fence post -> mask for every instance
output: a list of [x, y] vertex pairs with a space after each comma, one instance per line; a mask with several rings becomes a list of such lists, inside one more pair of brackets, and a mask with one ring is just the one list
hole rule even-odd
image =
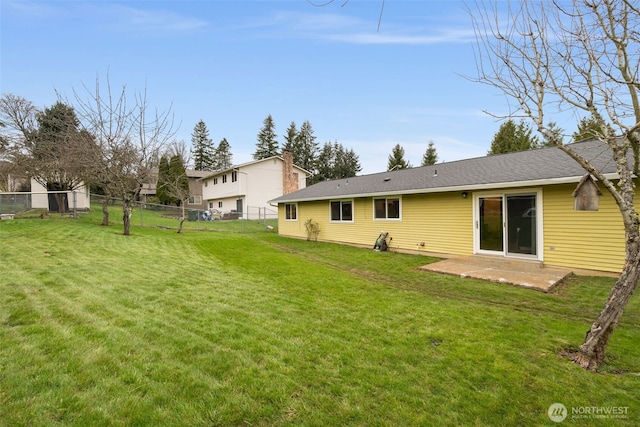
[[73, 202], [73, 218], [76, 219], [78, 218], [77, 209], [77, 195], [75, 190], [72, 191], [73, 198], [72, 196]]

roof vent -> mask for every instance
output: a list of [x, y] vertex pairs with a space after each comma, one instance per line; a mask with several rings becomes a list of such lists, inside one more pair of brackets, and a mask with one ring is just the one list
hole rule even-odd
[[434, 174], [433, 175], [434, 177], [438, 176], [438, 174], [437, 170], [438, 169], [434, 170]]
[[385, 177], [384, 180], [386, 182], [390, 181], [390, 177]]

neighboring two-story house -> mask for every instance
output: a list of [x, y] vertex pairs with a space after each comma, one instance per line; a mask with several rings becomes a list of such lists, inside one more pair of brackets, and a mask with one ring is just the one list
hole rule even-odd
[[216, 210], [222, 213], [224, 218], [239, 218], [250, 219], [277, 218], [277, 208], [269, 204], [269, 200], [274, 199], [306, 187], [306, 179], [311, 173], [293, 164], [291, 153], [286, 152], [281, 156], [275, 156], [238, 165], [233, 166], [227, 169], [213, 172], [201, 179], [202, 185], [202, 196], [209, 210]]

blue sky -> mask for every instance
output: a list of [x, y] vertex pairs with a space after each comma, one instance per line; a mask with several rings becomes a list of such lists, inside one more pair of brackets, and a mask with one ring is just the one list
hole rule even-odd
[[108, 73], [112, 86], [119, 88], [125, 83], [130, 91], [147, 90], [149, 105], [161, 111], [171, 108], [179, 128], [176, 138], [190, 143], [193, 127], [202, 118], [216, 144], [224, 137], [229, 141], [235, 164], [251, 161], [260, 128], [268, 114], [273, 115], [279, 142], [292, 120], [299, 126], [308, 119], [319, 144], [336, 141], [358, 153], [365, 174], [386, 171], [388, 157], [396, 143], [404, 147], [406, 159], [418, 166], [430, 140], [435, 142], [441, 162], [485, 155], [501, 123], [481, 111], [505, 114], [508, 102], [493, 88], [469, 81], [462, 76], [476, 76], [471, 21], [461, 1], [386, 1], [379, 31], [380, 1], [339, 0], [321, 8], [305, 0], [273, 1], [21, 1], [4, 0], [0, 3], [1, 13], [0, 91], [25, 97], [41, 108], [57, 102], [56, 91], [71, 97], [73, 88], [81, 91], [84, 85], [93, 86], [98, 76], [104, 81]]

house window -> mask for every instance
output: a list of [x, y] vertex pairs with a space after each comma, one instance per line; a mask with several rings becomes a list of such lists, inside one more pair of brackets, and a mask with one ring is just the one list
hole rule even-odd
[[349, 201], [330, 201], [331, 221], [342, 222], [353, 222], [353, 203], [350, 199]]
[[213, 209], [213, 202], [209, 202], [208, 207], [210, 208], [208, 209]]
[[222, 175], [222, 183], [226, 183], [227, 181], [227, 175], [225, 174], [226, 175]]
[[285, 204], [285, 218], [286, 220], [295, 221], [297, 220], [297, 204], [293, 203], [293, 204], [286, 203], [288, 204]]
[[400, 198], [383, 198], [381, 199], [374, 199], [374, 219], [383, 219], [396, 220], [401, 218], [401, 213]]
[[216, 185], [218, 184], [218, 178], [216, 177], [217, 178], [213, 178], [213, 182], [215, 186]]
[[231, 180], [232, 182], [236, 182], [237, 180], [237, 171], [232, 171], [231, 176]]
[[208, 187], [208, 182], [206, 179], [204, 182], [204, 186], [207, 187]]
[[223, 203], [224, 202], [220, 201], [218, 203], [218, 208], [222, 208], [223, 207]]
[[193, 195], [189, 197], [188, 205], [189, 204], [196, 204], [198, 205], [202, 203], [202, 196], [198, 195]]

